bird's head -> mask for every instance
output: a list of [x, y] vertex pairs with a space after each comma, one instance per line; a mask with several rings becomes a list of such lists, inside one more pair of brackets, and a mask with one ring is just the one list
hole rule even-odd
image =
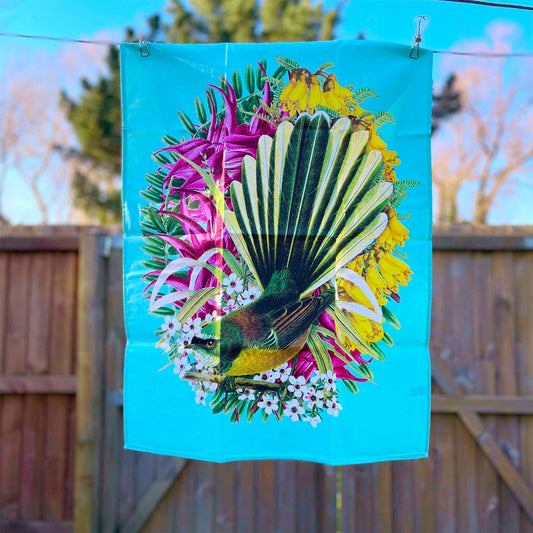
[[219, 320], [208, 324], [202, 328], [202, 329], [197, 335], [193, 337], [188, 347], [193, 350], [196, 358], [209, 367], [218, 367], [220, 360], [220, 352], [221, 324]]
[[226, 372], [227, 368], [240, 352], [243, 345], [242, 334], [238, 328], [229, 317], [223, 317], [222, 319], [205, 325], [202, 329], [191, 341], [188, 348], [192, 349], [196, 358], [206, 365], [222, 372]]

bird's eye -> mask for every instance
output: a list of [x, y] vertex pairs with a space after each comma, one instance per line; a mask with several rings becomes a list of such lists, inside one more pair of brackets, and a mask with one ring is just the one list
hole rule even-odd
[[208, 339], [205, 344], [208, 349], [210, 349], [214, 347], [216, 343], [215, 340], [211, 339]]

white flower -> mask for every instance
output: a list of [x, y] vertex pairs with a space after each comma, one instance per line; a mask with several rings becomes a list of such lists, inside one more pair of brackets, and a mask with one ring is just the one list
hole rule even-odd
[[243, 292], [238, 298], [240, 305], [243, 306], [249, 304], [258, 299], [261, 294], [259, 288], [254, 286]]
[[288, 390], [293, 393], [295, 397], [300, 398], [306, 391], [305, 383], [306, 383], [304, 376], [300, 376], [297, 378], [294, 376], [290, 376], [289, 379], [290, 384]]
[[226, 315], [227, 314], [237, 309], [238, 309], [239, 306], [237, 304], [233, 299], [229, 299], [227, 302], [227, 305], [223, 307], [223, 311]]
[[309, 387], [306, 392], [303, 399], [307, 402], [309, 407], [311, 408], [316, 405], [319, 409], [323, 407], [324, 390], [315, 390], [314, 387]]
[[257, 381], [261, 381], [273, 383], [276, 379], [272, 377], [272, 372], [270, 371], [266, 371], [253, 377], [253, 380]]
[[339, 411], [343, 409], [342, 408], [341, 404], [335, 399], [329, 399], [331, 400], [326, 400], [327, 413], [334, 416], [334, 417], [338, 417], [339, 413]]
[[203, 373], [209, 368], [200, 361], [196, 361], [195, 368], [196, 372]]
[[182, 330], [184, 334], [183, 337], [186, 335], [192, 337], [200, 332], [201, 319], [198, 317], [194, 319], [190, 318], [183, 325]]
[[161, 330], [167, 335], [172, 336], [176, 334], [181, 328], [181, 324], [177, 321], [175, 317], [165, 316], [164, 322], [161, 326]]
[[210, 313], [206, 314], [204, 319], [205, 321], [205, 322], [209, 323], [216, 320], [218, 318], [218, 314], [217, 310], [214, 310], [212, 314]]
[[263, 400], [258, 403], [258, 407], [263, 408], [267, 414], [271, 414], [273, 411], [277, 411], [278, 407], [278, 398], [267, 394], [263, 394], [262, 399]]
[[161, 345], [160, 343], [160, 347], [164, 352], [169, 353], [172, 348], [168, 338], [166, 338], [164, 342]]
[[197, 404], [206, 405], [206, 398], [207, 394], [206, 393], [203, 389], [199, 389], [198, 391], [197, 389], [195, 396], [195, 400]]
[[238, 398], [240, 400], [252, 400], [252, 402], [255, 398], [255, 394], [253, 390], [249, 389], [244, 389], [239, 388], [236, 392], [240, 394]]
[[309, 380], [314, 386], [319, 380], [321, 376], [320, 373], [316, 372], [314, 372], [311, 376]]
[[227, 294], [233, 294], [234, 292], [238, 293], [242, 292], [243, 288], [243, 282], [235, 273], [231, 273], [228, 277], [223, 279], [223, 286], [225, 286]]
[[179, 378], [183, 378], [184, 374], [191, 369], [191, 366], [185, 358], [179, 358], [181, 359], [176, 359], [174, 362], [175, 365], [174, 369], [174, 373], [179, 374]]
[[283, 382], [287, 381], [289, 378], [291, 370], [290, 366], [288, 363], [284, 363], [284, 364], [274, 369], [272, 372], [276, 374], [276, 379], [280, 379], [282, 383]]
[[217, 389], [217, 385], [216, 383], [206, 382], [202, 382], [205, 390], [208, 392], [213, 392]]
[[284, 415], [290, 417], [292, 421], [298, 421], [300, 417], [304, 412], [304, 408], [300, 406], [299, 400], [293, 399], [288, 402], [286, 407], [284, 411]]
[[325, 381], [325, 388], [329, 391], [335, 391], [336, 389], [336, 377], [333, 371], [328, 370], [326, 374], [323, 374], [319, 377]]
[[313, 427], [317, 427], [318, 423], [322, 422], [321, 421], [321, 418], [318, 416], [315, 416], [311, 417], [304, 417], [303, 420], [310, 423], [312, 426]]

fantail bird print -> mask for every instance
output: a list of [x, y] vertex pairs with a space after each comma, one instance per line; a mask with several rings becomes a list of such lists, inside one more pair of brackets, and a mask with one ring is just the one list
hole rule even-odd
[[232, 182], [230, 193], [233, 210], [224, 212], [224, 221], [241, 256], [263, 291], [257, 300], [205, 326], [192, 340], [189, 346], [201, 361], [227, 376], [253, 375], [272, 369], [291, 359], [305, 346], [311, 328], [323, 311], [336, 301], [335, 274], [376, 240], [386, 227], [388, 218], [383, 210], [393, 191], [392, 184], [379, 180], [384, 166], [380, 152], [368, 149], [369, 132], [354, 131], [349, 117], [341, 118], [333, 123], [325, 113], [319, 112], [314, 115], [301, 114], [293, 125], [287, 121], [279, 124], [273, 138], [266, 136], [260, 138], [256, 158], [246, 155], [243, 161], [242, 182]]

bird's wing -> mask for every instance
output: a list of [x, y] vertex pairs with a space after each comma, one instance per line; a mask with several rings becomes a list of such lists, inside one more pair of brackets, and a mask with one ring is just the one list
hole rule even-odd
[[332, 295], [329, 291], [314, 297], [307, 297], [295, 302], [292, 302], [280, 308], [269, 313], [269, 317], [272, 321], [272, 329], [277, 340], [277, 345], [278, 349], [283, 349], [289, 346], [306, 332], [331, 301]]

